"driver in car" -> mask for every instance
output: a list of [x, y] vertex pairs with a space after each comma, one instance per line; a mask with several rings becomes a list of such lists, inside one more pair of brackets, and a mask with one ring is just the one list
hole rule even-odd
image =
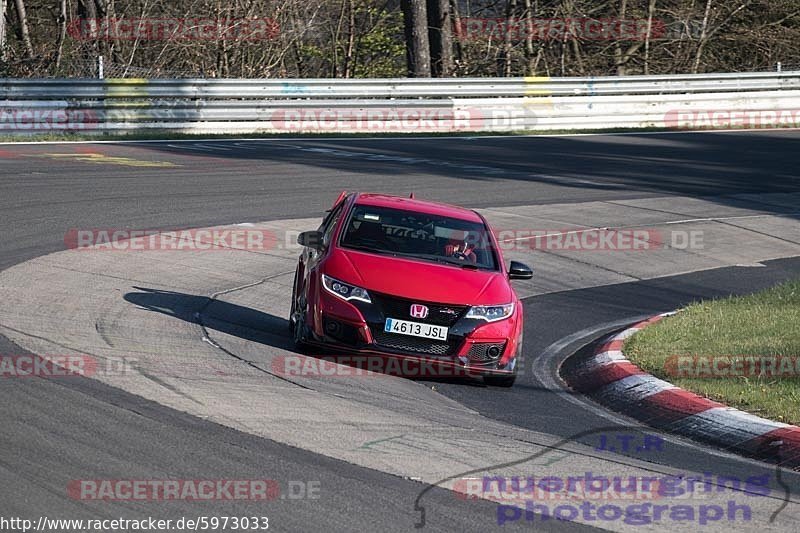
[[477, 262], [477, 257], [474, 251], [476, 247], [470, 243], [469, 232], [465, 231], [454, 231], [450, 239], [444, 247], [443, 253], [447, 257], [452, 257], [459, 260], [466, 261], [476, 264]]

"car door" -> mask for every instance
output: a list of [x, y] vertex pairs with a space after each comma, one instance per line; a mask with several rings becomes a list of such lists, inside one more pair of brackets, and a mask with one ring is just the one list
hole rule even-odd
[[310, 285], [309, 279], [320, 262], [328, 253], [335, 229], [342, 215], [345, 211], [347, 202], [341, 199], [328, 213], [317, 230], [322, 233], [325, 249], [320, 251], [309, 247], [304, 247], [300, 257], [295, 279], [297, 301], [293, 303], [300, 309], [305, 309], [307, 300], [309, 300], [307, 292]]

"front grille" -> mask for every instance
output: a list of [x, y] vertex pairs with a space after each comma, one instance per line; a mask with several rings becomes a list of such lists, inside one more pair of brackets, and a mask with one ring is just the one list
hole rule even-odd
[[452, 354], [457, 347], [449, 343], [410, 336], [387, 333], [372, 327], [372, 333], [376, 344], [389, 348], [398, 350], [443, 356]]
[[[383, 312], [385, 318], [394, 318], [413, 321], [441, 326], [450, 327], [454, 325], [467, 311], [467, 306], [462, 306], [438, 304], [417, 301], [399, 298], [392, 296], [371, 293], [372, 301], [378, 305]], [[429, 315], [424, 319], [415, 318], [410, 315], [410, 309], [413, 304], [422, 304], [429, 308]]]
[[[503, 354], [506, 343], [474, 343], [470, 348], [468, 354], [470, 361], [481, 364], [482, 363], [489, 363], [498, 360]], [[497, 349], [497, 355], [493, 356], [489, 353], [492, 348]]]

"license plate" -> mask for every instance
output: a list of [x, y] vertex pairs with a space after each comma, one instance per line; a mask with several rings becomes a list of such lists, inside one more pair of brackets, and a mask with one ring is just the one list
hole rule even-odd
[[384, 331], [390, 333], [413, 336], [443, 341], [447, 341], [448, 331], [448, 327], [419, 323], [391, 318], [387, 318]]

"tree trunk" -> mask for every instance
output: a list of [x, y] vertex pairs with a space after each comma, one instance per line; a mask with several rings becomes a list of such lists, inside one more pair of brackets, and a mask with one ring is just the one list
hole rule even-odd
[[348, 0], [348, 32], [344, 71], [344, 78], [348, 79], [352, 77], [353, 71], [353, 65], [355, 45], [356, 35], [356, 22], [355, 13], [356, 9], [353, 0]]
[[653, 25], [653, 17], [655, 10], [657, 0], [650, 0], [648, 8], [647, 30], [647, 34], [645, 38], [644, 67], [644, 75], [649, 75], [650, 71], [649, 66], [651, 40], [651, 36]]
[[695, 74], [698, 73], [702, 56], [708, 37], [709, 31], [708, 31], [710, 15], [710, 11], [712, 6], [712, 0], [707, 0], [702, 25], [702, 30], [695, 56], [695, 57], [691, 73]]
[[428, 12], [430, 46], [431, 52], [431, 64], [433, 77], [448, 77], [452, 75], [454, 69], [453, 56], [453, 23], [449, 0], [428, 0], [427, 8]]
[[[459, 11], [458, 0], [450, 0], [450, 12], [452, 16], [453, 27], [461, 29], [461, 24]], [[454, 61], [453, 70], [454, 75], [457, 75], [456, 70], [456, 64], [463, 65], [463, 49], [461, 43], [461, 37], [455, 39], [455, 47], [456, 61]]]
[[431, 77], [430, 45], [427, 24], [427, 17], [426, 0], [402, 0], [401, 4], [403, 9], [407, 55], [408, 71], [409, 77]]
[[55, 62], [55, 75], [57, 75], [60, 68], [63, 51], [63, 44], [66, 36], [67, 20], [67, 0], [60, 0], [60, 9], [58, 18], [59, 32]]
[[6, 0], [0, 0], [0, 63], [4, 63], [6, 56], [5, 49], [6, 51], [6, 41], [5, 24], [6, 4]]
[[19, 21], [20, 29], [20, 36], [25, 48], [26, 56], [28, 59], [32, 59], [34, 55], [33, 46], [31, 40], [24, 0], [15, 0], [15, 5]]
[[[626, 74], [625, 61], [623, 56], [622, 43], [617, 39], [614, 49], [615, 64], [618, 76], [623, 76]], [[627, 8], [627, 0], [620, 0], [619, 19], [624, 20], [626, 16]]]
[[514, 21], [516, 16], [517, 0], [508, 0], [506, 7], [506, 17], [507, 29], [504, 36], [503, 67], [502, 77], [511, 77], [513, 59], [512, 55], [513, 51], [512, 33], [511, 29], [514, 25]]
[[[526, 66], [526, 76], [534, 76], [536, 65], [534, 58], [534, 54], [533, 37], [532, 32], [526, 32], [525, 50]], [[525, 12], [524, 14], [525, 24], [529, 24], [531, 19], [534, 18], [534, 12], [533, 7], [531, 4], [531, 0], [525, 0]]]
[[[97, 70], [97, 56], [101, 54], [98, 39], [93, 39], [83, 44], [85, 54], [89, 55], [89, 66], [85, 75], [92, 77], [96, 77], [98, 73]], [[77, 14], [80, 21], [86, 20], [96, 22], [97, 20], [97, 9], [94, 0], [77, 0]]]

